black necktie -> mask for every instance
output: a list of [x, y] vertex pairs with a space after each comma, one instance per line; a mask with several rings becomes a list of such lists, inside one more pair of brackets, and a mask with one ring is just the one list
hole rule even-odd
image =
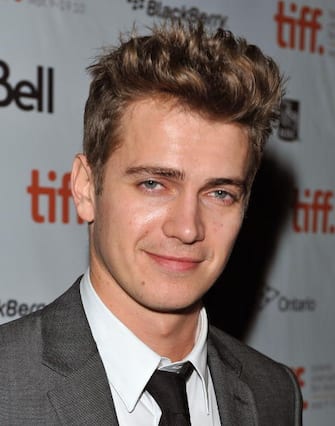
[[162, 412], [162, 415], [158, 426], [191, 426], [186, 390], [186, 382], [193, 370], [193, 366], [190, 362], [186, 362], [180, 369], [175, 372], [172, 372], [164, 370], [156, 370], [146, 386], [146, 390], [150, 393], [160, 407]]

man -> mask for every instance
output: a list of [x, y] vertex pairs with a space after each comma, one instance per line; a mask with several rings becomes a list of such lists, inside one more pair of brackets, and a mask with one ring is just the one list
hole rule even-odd
[[[43, 310], [0, 328], [0, 424], [5, 425], [159, 425], [300, 425], [301, 399], [295, 379], [289, 369], [269, 359], [207, 324], [207, 318], [201, 299], [225, 267], [242, 222], [254, 176], [260, 161], [262, 150], [277, 114], [282, 91], [281, 76], [275, 63], [258, 49], [222, 30], [208, 35], [201, 25], [187, 28], [178, 24], [157, 28], [148, 36], [131, 38], [102, 56], [90, 69], [93, 78], [84, 116], [84, 153], [75, 157], [72, 174], [72, 191], [78, 213], [89, 225], [90, 269], [62, 296]], [[153, 382], [163, 376], [174, 381], [175, 386], [171, 391], [159, 384], [166, 396], [161, 398]], [[183, 409], [171, 407], [172, 402], [177, 404], [183, 399]]]

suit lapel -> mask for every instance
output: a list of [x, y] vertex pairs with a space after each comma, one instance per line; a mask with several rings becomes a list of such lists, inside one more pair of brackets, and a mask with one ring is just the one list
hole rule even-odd
[[60, 420], [61, 424], [66, 425], [86, 425], [117, 426], [118, 423], [108, 383], [102, 379], [104, 373], [98, 353], [96, 353], [85, 365], [71, 375], [65, 378], [62, 384], [56, 388], [48, 392], [48, 396]]
[[79, 279], [68, 291], [44, 310], [42, 320], [43, 356], [43, 364], [47, 366], [58, 375], [57, 385], [48, 391], [48, 397], [60, 420], [61, 424], [68, 425], [90, 425], [94, 424], [114, 426], [118, 425], [117, 419], [109, 385], [102, 362], [99, 355], [83, 310], [79, 290]]
[[[43, 364], [49, 367], [58, 377], [56, 386], [49, 390], [48, 397], [57, 414], [62, 425], [87, 425], [98, 424], [102, 426], [118, 426], [117, 418], [105, 371], [90, 330], [81, 302], [78, 281], [62, 296], [42, 311]], [[211, 329], [209, 334], [208, 345], [208, 361], [214, 386], [222, 425], [257, 426], [257, 414], [255, 404], [251, 390], [240, 378], [242, 366], [223, 342], [221, 334], [219, 338]]]
[[242, 370], [242, 366], [239, 362], [224, 344], [221, 339], [210, 331], [208, 342], [208, 362], [213, 382], [222, 425], [254, 426], [258, 424], [256, 408], [252, 392], [247, 384], [240, 379], [240, 375]]

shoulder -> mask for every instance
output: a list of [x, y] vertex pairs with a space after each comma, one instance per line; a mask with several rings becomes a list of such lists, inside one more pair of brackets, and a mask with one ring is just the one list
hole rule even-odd
[[270, 358], [238, 340], [216, 328], [211, 326], [209, 330], [208, 348], [209, 356], [214, 357], [216, 368], [227, 366], [229, 369], [234, 371], [236, 376], [249, 387], [253, 395], [257, 409], [261, 416], [276, 409], [277, 413], [284, 412], [289, 412], [296, 420], [296, 424], [300, 424], [300, 420], [302, 400], [299, 386], [295, 377], [290, 368]]
[[270, 365], [277, 364], [275, 361], [253, 348], [239, 340], [219, 329], [213, 326], [209, 326], [209, 339], [211, 343], [218, 348], [229, 349], [234, 355], [237, 358], [241, 361], [245, 360], [247, 358], [249, 362], [258, 362], [265, 363]]
[[[54, 424], [58, 423], [48, 397], [49, 390], [62, 384], [63, 376], [48, 365], [46, 353], [58, 363], [59, 358], [58, 353], [54, 351], [55, 345], [51, 344], [55, 341], [60, 341], [59, 337], [67, 334], [76, 335], [66, 330], [66, 317], [68, 317], [68, 324], [73, 321], [72, 311], [76, 312], [76, 300], [80, 300], [79, 290], [76, 285], [53, 302], [42, 309], [19, 319], [5, 324], [0, 327], [0, 424]], [[62, 321], [58, 321], [63, 315]]]
[[246, 381], [253, 380], [257, 377], [260, 381], [263, 377], [267, 382], [271, 376], [276, 376], [279, 382], [283, 381], [291, 385], [295, 385], [296, 381], [293, 374], [289, 368], [281, 363], [277, 362], [256, 350], [233, 337], [216, 328], [211, 325], [209, 332], [209, 344], [214, 346], [220, 355], [232, 365], [236, 370], [239, 369], [241, 377], [244, 377]]
[[0, 359], [3, 363], [6, 358], [10, 362], [14, 362], [19, 357], [28, 357], [33, 353], [40, 351], [43, 331], [43, 324], [50, 323], [57, 324], [53, 321], [60, 309], [62, 312], [71, 310], [71, 305], [76, 298], [80, 301], [78, 280], [73, 286], [57, 299], [42, 309], [32, 313], [23, 317], [7, 323], [0, 326]]
[[22, 351], [26, 347], [31, 345], [32, 343], [36, 344], [36, 341], [39, 340], [40, 333], [41, 327], [41, 311], [37, 311], [33, 313], [21, 318], [2, 325], [0, 327], [0, 356], [5, 354], [7, 352], [18, 351]]

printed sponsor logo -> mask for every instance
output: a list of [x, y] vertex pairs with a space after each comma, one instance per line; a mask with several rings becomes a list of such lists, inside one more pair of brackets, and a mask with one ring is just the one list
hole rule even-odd
[[[335, 10], [330, 9], [325, 11], [319, 7], [311, 7], [287, 1], [278, 1], [277, 6], [277, 10], [274, 16], [277, 28], [277, 32], [276, 37], [278, 46], [283, 49], [288, 49], [322, 55], [327, 52], [330, 55], [335, 56], [335, 49], [334, 45], [335, 35]], [[322, 42], [319, 41], [322, 37]]]
[[4, 302], [0, 299], [0, 318], [9, 317], [7, 318], [17, 317], [21, 317], [28, 314], [43, 308], [45, 305], [45, 303], [35, 303], [31, 304], [25, 303], [21, 303], [14, 299], [10, 299]]
[[[294, 373], [297, 379], [297, 380], [302, 392], [303, 392], [303, 388], [305, 387], [306, 383], [304, 377], [306, 371], [305, 367], [300, 366], [298, 367], [291, 368]], [[303, 408], [304, 410], [308, 408], [308, 404], [309, 405], [307, 401], [303, 400]]]
[[329, 17], [326, 30], [327, 31], [328, 39], [328, 53], [334, 57], [335, 57], [335, 9], [330, 9], [328, 12]]
[[298, 101], [290, 99], [283, 99], [281, 103], [280, 112], [280, 117], [278, 130], [278, 134], [279, 138], [285, 141], [291, 142], [296, 141], [299, 137], [299, 107], [300, 105]]
[[[31, 184], [26, 188], [31, 200], [31, 212], [32, 220], [37, 223], [54, 223], [59, 222], [65, 224], [70, 223], [70, 214], [72, 202], [72, 196], [70, 186], [70, 173], [63, 174], [60, 179], [61, 183], [57, 183], [57, 173], [53, 170], [49, 171], [47, 175], [48, 183], [43, 185], [40, 182], [40, 174], [39, 170], [35, 169], [31, 171]], [[83, 223], [79, 216], [75, 215], [77, 223], [79, 224]]]
[[36, 73], [36, 77], [34, 81], [24, 79], [18, 82], [10, 81], [10, 74], [11, 70], [9, 64], [0, 59], [0, 107], [8, 107], [13, 101], [18, 108], [24, 111], [32, 111], [52, 113], [54, 112], [54, 69], [49, 67], [37, 66]]
[[135, 10], [139, 9], [143, 9], [145, 5], [145, 0], [127, 0], [129, 4], [130, 3], [132, 5], [132, 9]]
[[225, 27], [227, 23], [228, 17], [220, 14], [212, 14], [202, 11], [197, 7], [182, 5], [178, 7], [174, 7], [163, 3], [162, 1], [150, 0], [127, 0], [127, 2], [131, 4], [133, 10], [145, 10], [146, 14], [151, 17], [156, 17], [164, 19], [177, 19], [182, 21], [193, 22], [202, 21], [207, 26], [212, 28]]
[[296, 313], [309, 312], [313, 312], [317, 309], [317, 304], [315, 299], [308, 297], [303, 298], [293, 297], [289, 297], [283, 294], [278, 290], [270, 286], [266, 286], [263, 292], [262, 298], [259, 306], [262, 310], [268, 305], [275, 301], [278, 311], [283, 312], [291, 312]]
[[70, 12], [76, 14], [85, 14], [86, 10], [86, 2], [82, 0], [10, 0], [18, 3], [22, 3], [38, 7], [44, 7], [53, 8], [58, 10], [62, 12]]
[[303, 408], [309, 410], [322, 410], [335, 407], [335, 369], [333, 363], [323, 363], [319, 364], [314, 364], [308, 367], [304, 366], [300, 366], [292, 368], [297, 378], [298, 383], [304, 396], [303, 403]]
[[310, 233], [335, 234], [335, 225], [330, 223], [330, 214], [333, 210], [333, 206], [334, 192], [330, 190], [317, 190], [306, 189], [302, 190], [295, 190], [294, 193], [293, 210], [292, 223], [293, 231], [297, 233]]
[[330, 363], [325, 363], [321, 364], [313, 365], [310, 367], [309, 388], [310, 386], [309, 408], [313, 410], [322, 410], [335, 407], [335, 368], [334, 364]]
[[307, 6], [299, 6], [295, 3], [290, 3], [287, 6], [287, 2], [279, 1], [277, 12], [274, 18], [277, 24], [277, 43], [282, 48], [296, 49], [302, 51], [308, 51], [311, 53], [315, 53], [324, 54], [324, 48], [322, 45], [318, 45], [317, 37], [322, 28], [320, 20], [323, 14], [322, 8], [311, 8]]

